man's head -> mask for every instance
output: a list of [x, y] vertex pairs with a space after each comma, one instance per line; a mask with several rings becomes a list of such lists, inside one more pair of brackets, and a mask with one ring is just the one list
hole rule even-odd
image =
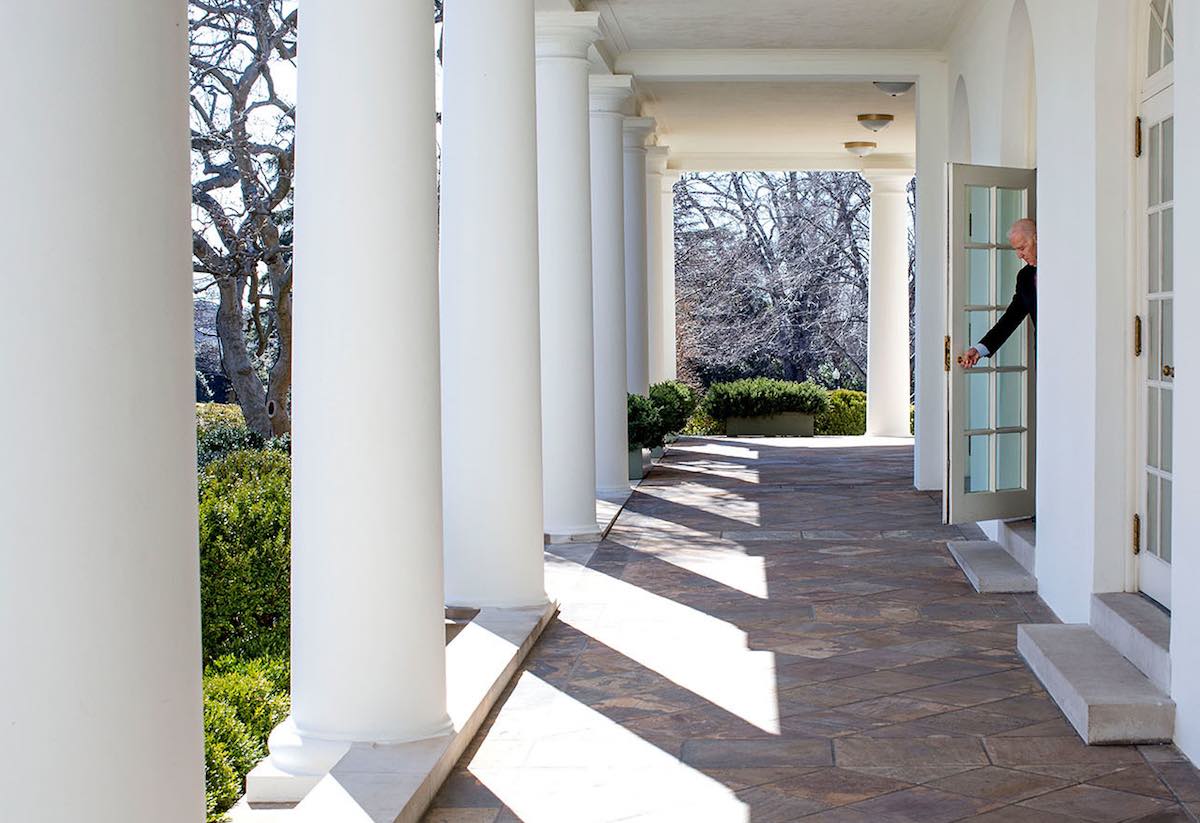
[[1021, 260], [1030, 265], [1037, 266], [1037, 236], [1036, 225], [1034, 221], [1026, 218], [1016, 221], [1010, 229], [1008, 236], [1009, 242]]

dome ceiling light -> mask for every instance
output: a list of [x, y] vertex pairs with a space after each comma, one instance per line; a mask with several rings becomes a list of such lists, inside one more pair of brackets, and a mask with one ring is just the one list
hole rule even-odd
[[844, 143], [844, 147], [847, 151], [856, 156], [862, 158], [866, 157], [875, 152], [877, 148], [877, 143], [868, 141], [852, 141]]
[[881, 113], [859, 114], [857, 118], [860, 125], [873, 132], [878, 132], [891, 125], [894, 120], [894, 116], [890, 114]]
[[874, 82], [875, 87], [884, 93], [892, 97], [897, 97], [905, 94], [912, 89], [915, 83], [911, 82], [888, 82]]

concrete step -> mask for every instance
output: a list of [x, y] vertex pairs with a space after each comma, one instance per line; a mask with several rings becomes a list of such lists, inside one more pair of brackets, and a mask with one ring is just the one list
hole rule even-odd
[[1015, 593], [1036, 592], [1037, 580], [995, 541], [952, 541], [947, 544], [949, 550], [975, 589], [981, 593]]
[[1036, 525], [1034, 519], [1025, 519], [999, 522], [994, 539], [1024, 568], [1032, 574], [1035, 572], [1036, 542]]
[[1170, 615], [1143, 596], [1135, 593], [1107, 593], [1094, 595], [1092, 599], [1090, 624], [1094, 631], [1132, 663], [1164, 693], [1171, 693]]
[[1018, 651], [1087, 744], [1119, 744], [1168, 742], [1173, 738], [1175, 707], [1173, 701], [1087, 625], [1027, 624], [1018, 627]]

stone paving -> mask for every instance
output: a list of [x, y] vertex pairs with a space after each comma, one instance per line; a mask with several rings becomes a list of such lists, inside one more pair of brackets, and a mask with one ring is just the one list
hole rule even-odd
[[676, 444], [633, 496], [606, 541], [598, 545], [554, 547], [547, 559], [547, 588], [562, 608], [424, 817], [426, 823], [585, 823], [589, 821], [913, 821], [1188, 821], [1200, 814], [1200, 774], [1172, 747], [1084, 746], [1015, 653], [1015, 625], [1055, 619], [1035, 595], [978, 595], [970, 588], [945, 549], [945, 540], [978, 536], [940, 523], [940, 497], [912, 490], [912, 446], [871, 444], [866, 439], [694, 439]]

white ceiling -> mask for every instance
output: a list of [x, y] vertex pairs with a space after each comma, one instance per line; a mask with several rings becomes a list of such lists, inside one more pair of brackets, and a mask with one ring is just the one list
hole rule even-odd
[[614, 51], [664, 49], [940, 49], [947, 40], [967, 0], [740, 0], [575, 0], [580, 9], [600, 12], [614, 38]]
[[[643, 82], [638, 85], [643, 97], [643, 113], [659, 120], [659, 143], [669, 145], [673, 154], [741, 154], [844, 155], [843, 142], [855, 140], [873, 140], [879, 144], [879, 154], [910, 155], [915, 152], [915, 117], [913, 92], [894, 99], [878, 91], [870, 82], [777, 81], [773, 82]], [[856, 117], [862, 113], [890, 113], [896, 118], [892, 125], [875, 135], [858, 124]]]

